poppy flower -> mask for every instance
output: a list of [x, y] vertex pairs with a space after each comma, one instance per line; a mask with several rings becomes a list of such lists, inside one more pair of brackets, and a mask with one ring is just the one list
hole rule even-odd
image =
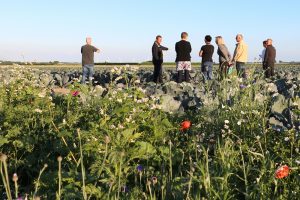
[[290, 169], [289, 168], [287, 165], [284, 165], [280, 167], [276, 170], [275, 174], [275, 178], [280, 179], [287, 177], [289, 174]]
[[74, 91], [71, 93], [73, 97], [75, 97], [79, 95], [79, 91]]
[[183, 131], [189, 129], [191, 125], [191, 122], [187, 120], [186, 120], [182, 122], [181, 125], [181, 129], [179, 129]]

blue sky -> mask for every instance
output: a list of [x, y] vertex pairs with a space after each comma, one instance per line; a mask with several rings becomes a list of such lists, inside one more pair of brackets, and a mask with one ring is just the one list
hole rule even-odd
[[151, 59], [151, 47], [157, 34], [163, 35], [163, 44], [171, 49], [165, 53], [165, 61], [174, 61], [175, 57], [174, 47], [176, 41], [180, 40], [180, 33], [185, 30], [190, 35], [189, 39], [193, 47], [192, 57], [193, 61], [200, 61], [198, 54], [200, 48], [203, 44], [203, 38], [207, 33], [213, 36], [222, 35], [231, 52], [233, 52], [235, 44], [235, 37], [236, 33], [242, 33], [249, 46], [249, 60], [252, 61], [262, 50], [262, 41], [266, 38], [273, 38], [278, 54], [277, 60], [292, 61], [300, 61], [300, 42], [299, 37], [300, 31], [299, 18], [300, 0], [288, 0], [284, 1], [276, 0], [253, 0], [245, 1], [229, 0], [225, 1], [211, 0], [207, 1], [197, 0], [95, 0], [53, 0], [49, 1], [33, 0], [10, 0], [1, 2], [0, 22], [1, 26], [0, 49], [0, 60], [23, 60], [22, 53], [27, 61], [81, 61], [80, 47], [84, 42], [86, 36], [92, 36], [94, 45], [103, 51], [95, 57], [96, 62], [109, 61], [113, 62], [130, 61], [142, 61]]

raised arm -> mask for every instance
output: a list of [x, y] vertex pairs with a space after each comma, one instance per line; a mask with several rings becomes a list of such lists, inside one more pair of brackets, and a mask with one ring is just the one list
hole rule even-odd
[[169, 50], [168, 49], [167, 47], [161, 46], [160, 47], [161, 49], [165, 51]]
[[94, 48], [94, 52], [100, 53], [100, 49], [99, 49], [95, 47]]

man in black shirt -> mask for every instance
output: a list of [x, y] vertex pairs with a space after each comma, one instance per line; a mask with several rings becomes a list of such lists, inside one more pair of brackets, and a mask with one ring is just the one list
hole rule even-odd
[[163, 55], [163, 50], [168, 50], [168, 48], [161, 46], [162, 38], [163, 37], [159, 35], [155, 37], [157, 38], [156, 39], [152, 47], [152, 60], [154, 67], [153, 81], [156, 83], [162, 83], [162, 73]]
[[199, 56], [202, 57], [201, 69], [203, 76], [203, 80], [205, 84], [206, 80], [212, 80], [212, 75], [213, 61], [212, 57], [214, 52], [214, 46], [212, 45], [211, 44], [212, 37], [210, 35], [206, 35], [205, 38], [205, 42], [206, 44], [202, 46], [200, 52], [199, 51]]
[[176, 61], [176, 69], [178, 73], [178, 78], [177, 82], [180, 83], [183, 81], [190, 82], [190, 76], [189, 72], [191, 69], [191, 56], [190, 54], [192, 50], [190, 42], [187, 41], [188, 37], [188, 33], [184, 32], [181, 35], [181, 41], [177, 42], [175, 46], [176, 54], [177, 52]]
[[87, 37], [86, 40], [86, 45], [85, 45], [81, 47], [82, 61], [82, 71], [83, 69], [82, 79], [81, 83], [84, 84], [86, 83], [86, 78], [88, 77], [89, 79], [90, 84], [91, 82], [93, 77], [94, 69], [94, 52], [100, 53], [99, 52], [101, 51], [95, 47], [91, 45], [92, 41], [93, 40], [89, 37]]
[[265, 70], [265, 74], [266, 78], [271, 78], [269, 77], [276, 75], [274, 74], [274, 70], [276, 55], [276, 50], [272, 44], [272, 39], [268, 39], [267, 41], [267, 45], [264, 58], [263, 65], [263, 69]]

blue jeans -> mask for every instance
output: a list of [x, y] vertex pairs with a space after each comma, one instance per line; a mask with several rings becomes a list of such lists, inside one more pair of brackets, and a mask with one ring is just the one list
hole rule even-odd
[[236, 62], [236, 68], [238, 76], [243, 78], [247, 78], [246, 75], [245, 70], [246, 72], [246, 67], [244, 62]]
[[203, 75], [204, 81], [205, 82], [207, 80], [212, 80], [212, 74], [213, 62], [211, 62], [207, 61], [207, 62], [202, 63], [201, 67], [201, 71]]
[[89, 81], [91, 81], [93, 77], [94, 71], [94, 65], [92, 64], [86, 64], [88, 65], [83, 65], [82, 70], [83, 70], [82, 75], [82, 79], [81, 83], [84, 84], [86, 83], [86, 79], [88, 76]]

